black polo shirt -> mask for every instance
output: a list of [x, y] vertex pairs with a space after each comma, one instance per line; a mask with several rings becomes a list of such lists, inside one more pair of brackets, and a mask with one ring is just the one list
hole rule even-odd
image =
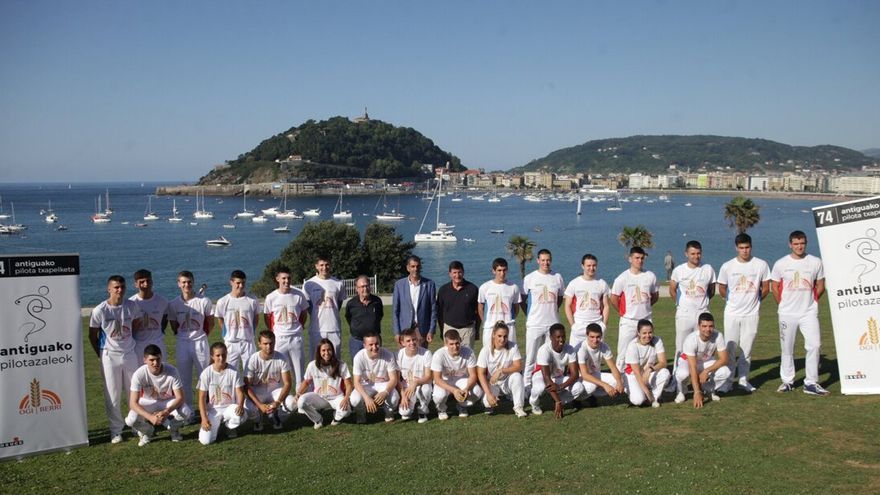
[[362, 340], [364, 335], [371, 332], [380, 334], [381, 328], [381, 322], [384, 312], [383, 304], [381, 298], [375, 295], [370, 294], [368, 304], [363, 304], [357, 295], [347, 302], [345, 309], [345, 317], [350, 327], [351, 335], [357, 339]]
[[465, 279], [461, 288], [457, 290], [452, 287], [452, 282], [447, 283], [439, 288], [437, 294], [437, 302], [438, 322], [458, 328], [470, 326], [476, 322], [478, 305], [478, 287]]

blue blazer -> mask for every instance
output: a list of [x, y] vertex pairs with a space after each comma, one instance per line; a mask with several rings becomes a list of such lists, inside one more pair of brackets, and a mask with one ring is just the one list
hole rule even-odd
[[436, 301], [436, 287], [433, 281], [424, 277], [420, 278], [420, 290], [417, 308], [413, 307], [410, 291], [410, 281], [405, 277], [396, 281], [393, 289], [392, 312], [392, 330], [395, 337], [404, 330], [411, 327], [416, 314], [421, 335], [434, 334], [436, 329], [437, 316]]

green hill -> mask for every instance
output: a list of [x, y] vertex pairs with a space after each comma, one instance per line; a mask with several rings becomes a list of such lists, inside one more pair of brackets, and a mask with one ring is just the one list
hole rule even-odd
[[344, 117], [335, 117], [319, 122], [311, 120], [266, 139], [250, 151], [220, 167], [216, 168], [200, 179], [199, 184], [265, 182], [297, 178], [314, 179], [336, 177], [393, 178], [427, 176], [422, 164], [442, 166], [449, 162], [452, 171], [464, 170], [458, 158], [435, 145], [431, 140], [412, 128], [395, 126], [378, 120], [359, 119], [355, 122]]
[[873, 159], [857, 151], [837, 146], [825, 145], [810, 147], [794, 146], [763, 139], [701, 135], [690, 136], [660, 135], [602, 139], [555, 151], [514, 170], [518, 172], [545, 169], [563, 173], [582, 172], [600, 173], [613, 172], [640, 172], [657, 173], [668, 169], [669, 165], [676, 164], [678, 169], [700, 170], [731, 169], [739, 171], [770, 171], [791, 170], [798, 167], [833, 169], [850, 169], [872, 164]]

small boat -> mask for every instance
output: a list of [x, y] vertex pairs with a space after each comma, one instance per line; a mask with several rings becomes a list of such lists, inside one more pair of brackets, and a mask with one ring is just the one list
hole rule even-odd
[[154, 213], [151, 208], [151, 195], [148, 195], [148, 202], [144, 217], [142, 218], [146, 221], [154, 221], [159, 219], [159, 216]]
[[123, 225], [128, 225], [131, 223], [128, 221], [124, 221], [120, 223]]
[[318, 208], [314, 208], [310, 209], [304, 210], [302, 214], [305, 216], [320, 216], [321, 212], [322, 211]]
[[348, 226], [354, 227], [355, 226], [355, 222], [346, 222], [345, 224]]
[[282, 206], [279, 211], [276, 207], [274, 215], [275, 217], [281, 219], [302, 219], [303, 215], [299, 215], [295, 209], [289, 210], [287, 208], [287, 191], [285, 190], [282, 202]]
[[691, 207], [692, 205], [692, 203], [688, 202], [683, 205], [686, 207]]
[[262, 214], [266, 216], [276, 216], [279, 212], [278, 207], [269, 207], [271, 208], [263, 209], [261, 210]]
[[68, 227], [62, 224], [63, 225], [59, 225], [56, 230], [59, 231], [67, 231], [68, 229]]
[[198, 222], [190, 222], [190, 225], [193, 226], [197, 226], [198, 224]]
[[199, 192], [197, 189], [196, 200], [196, 210], [193, 215], [194, 218], [199, 219], [213, 219], [214, 217], [213, 213], [205, 209], [204, 204], [204, 197], [202, 194], [201, 207], [199, 201]]
[[502, 234], [504, 233], [504, 229], [492, 229], [491, 228], [490, 233], [495, 234]]
[[349, 219], [353, 216], [351, 210], [343, 210], [343, 194], [340, 188], [340, 195], [333, 213], [333, 219]]
[[94, 215], [92, 215], [91, 220], [96, 224], [107, 223], [111, 222], [110, 213], [107, 213], [107, 210], [101, 212], [101, 195], [98, 195], [96, 201], [96, 210]]
[[399, 209], [399, 198], [398, 201], [398, 210], [393, 209], [389, 211], [387, 205], [387, 191], [383, 191], [382, 197], [377, 201], [376, 208], [374, 208], [374, 213], [378, 205], [379, 201], [383, 203], [383, 212], [375, 215], [375, 219], [383, 221], [396, 221], [403, 220], [407, 217], [398, 211]]
[[0, 220], [4, 220], [10, 218], [10, 215], [3, 212], [2, 199], [2, 197], [0, 197]]
[[442, 176], [439, 177], [436, 193], [432, 196], [432, 200], [436, 199], [436, 229], [426, 233], [422, 233], [421, 229], [425, 222], [430, 211], [431, 206], [430, 202], [418, 233], [414, 237], [414, 242], [457, 242], [457, 238], [444, 222], [440, 222], [440, 209], [442, 185]]
[[258, 215], [260, 216], [255, 216], [251, 218], [252, 222], [255, 223], [265, 223], [269, 220], [268, 219], [267, 217], [263, 215]]
[[47, 210], [41, 210], [41, 214], [45, 214], [44, 220], [48, 223], [53, 223], [57, 222], [59, 218], [53, 211], [51, 205], [51, 199]]
[[278, 233], [289, 233], [292, 231], [288, 228], [290, 227], [286, 225], [285, 226], [273, 228], [273, 232]]
[[234, 229], [237, 227], [233, 224], [223, 224], [223, 226], [221, 227], [228, 229]]
[[535, 226], [533, 229], [534, 232], [543, 232], [543, 228], [539, 226]]
[[246, 209], [246, 202], [247, 188], [243, 186], [243, 210], [235, 215], [235, 218], [251, 218], [255, 216], [255, 213], [251, 210]]
[[231, 242], [221, 235], [219, 238], [215, 239], [207, 240], [206, 243], [207, 246], [216, 247], [221, 247], [230, 246]]
[[144, 223], [137, 223], [136, 222], [135, 227], [142, 228], [144, 228], [148, 226], [148, 224]]
[[178, 223], [182, 221], [182, 218], [178, 216], [179, 211], [176, 207], [176, 198], [173, 202], [172, 212], [172, 216], [168, 218], [168, 222], [173, 223]]
[[472, 243], [477, 242], [474, 239], [470, 238], [463, 238], [464, 243], [465, 242]]
[[668, 200], [668, 196], [666, 195], [660, 195], [658, 198], [658, 200], [662, 201], [666, 201]]

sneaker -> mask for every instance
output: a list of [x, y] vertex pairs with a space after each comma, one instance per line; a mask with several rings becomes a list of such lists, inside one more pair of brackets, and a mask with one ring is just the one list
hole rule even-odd
[[407, 421], [411, 419], [411, 416], [409, 415], [401, 415], [401, 420], [403, 421]]
[[684, 403], [686, 400], [685, 394], [681, 392], [679, 392], [676, 396], [674, 400], [675, 403], [678, 404]]
[[227, 438], [231, 439], [236, 438], [238, 437], [236, 429], [228, 429], [227, 432]]
[[522, 406], [514, 407], [514, 409], [513, 410], [516, 416], [516, 417], [521, 418], [527, 417], [527, 414], [524, 410]]
[[719, 395], [717, 393], [713, 392], [712, 392], [710, 396], [712, 401], [715, 402], [719, 402], [721, 399]]
[[777, 392], [782, 393], [790, 392], [794, 390], [794, 388], [792, 384], [783, 382], [777, 389]]
[[113, 435], [111, 439], [111, 444], [117, 444], [122, 442], [123, 440], [123, 438], [121, 434], [115, 434], [117, 435]]
[[273, 419], [273, 429], [276, 430], [280, 430], [283, 428], [283, 424], [280, 418], [276, 417], [274, 418]]
[[150, 437], [146, 435], [140, 434], [139, 442], [138, 443], [138, 447], [142, 447], [146, 445], [150, 442]]
[[423, 424], [427, 422], [428, 420], [428, 416], [425, 414], [419, 414], [418, 417], [418, 424]]
[[179, 430], [177, 431], [172, 431], [171, 434], [171, 441], [174, 442], [179, 442], [183, 440], [183, 436], [180, 432]]
[[739, 387], [742, 388], [745, 392], [750, 394], [757, 390], [756, 389], [756, 388], [748, 382], [746, 378], [741, 378], [738, 382]]
[[386, 412], [385, 417], [385, 422], [388, 423], [392, 422], [395, 420], [394, 413], [392, 412]]
[[263, 424], [261, 419], [254, 422], [253, 429], [254, 432], [259, 432], [263, 431]]
[[438, 419], [442, 421], [448, 420], [449, 418], [448, 413], [444, 411], [445, 412], [438, 412]]
[[543, 411], [542, 410], [538, 404], [531, 404], [531, 408], [533, 416], [534, 415], [542, 415]]
[[[323, 426], [323, 422], [317, 422], [319, 423], [314, 423], [313, 428], [316, 430], [318, 430], [322, 428]], [[335, 419], [334, 422], [335, 424]], [[332, 422], [331, 425], [333, 424]]]
[[331, 426], [337, 426], [341, 424], [341, 421], [336, 419], [335, 419], [331, 421]]
[[460, 406], [458, 406], [458, 416], [461, 418], [467, 418], [469, 415], [467, 408]]
[[822, 396], [826, 396], [830, 395], [830, 392], [822, 387], [821, 385], [817, 384], [804, 385], [804, 393], [806, 394]]
[[656, 400], [651, 404], [652, 408], [660, 408], [660, 403]]
[[490, 416], [495, 414], [495, 411], [493, 407], [487, 407], [484, 412], [486, 415], [490, 415]]

